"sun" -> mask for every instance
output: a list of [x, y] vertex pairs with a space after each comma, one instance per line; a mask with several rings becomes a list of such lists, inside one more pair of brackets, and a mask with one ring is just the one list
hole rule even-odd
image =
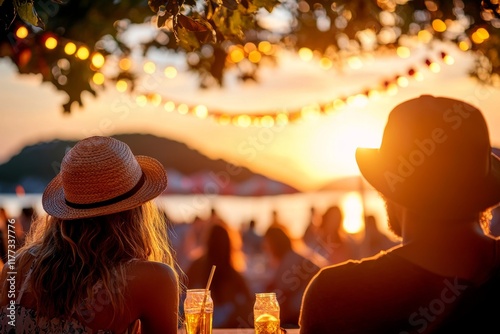
[[314, 138], [311, 143], [313, 148], [310, 153], [310, 158], [316, 160], [315, 166], [318, 168], [313, 172], [322, 175], [324, 179], [352, 176], [359, 175], [359, 170], [355, 158], [355, 152], [358, 147], [379, 147], [385, 120], [380, 119], [373, 114], [365, 110], [355, 110], [351, 109], [331, 116], [327, 123], [322, 125], [322, 130], [311, 134]]

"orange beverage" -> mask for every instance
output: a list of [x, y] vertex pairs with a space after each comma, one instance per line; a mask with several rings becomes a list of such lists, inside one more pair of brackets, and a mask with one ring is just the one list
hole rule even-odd
[[199, 289], [188, 289], [184, 303], [184, 310], [186, 334], [212, 334], [213, 310], [213, 302], [209, 290]]
[[254, 306], [254, 322], [255, 334], [280, 334], [280, 309], [275, 292], [269, 293], [256, 293], [256, 300]]
[[278, 319], [272, 315], [268, 314], [262, 314], [255, 320], [254, 324], [255, 330], [255, 334], [276, 334], [280, 333], [279, 331], [280, 327], [280, 323], [279, 319]]
[[186, 334], [212, 334], [212, 323], [213, 313], [201, 313], [200, 310], [196, 310], [196, 313], [185, 313], [186, 327]]

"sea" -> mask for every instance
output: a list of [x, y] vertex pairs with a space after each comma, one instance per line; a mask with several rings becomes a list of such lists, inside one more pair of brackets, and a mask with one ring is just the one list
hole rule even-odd
[[[330, 206], [337, 205], [342, 209], [344, 216], [343, 227], [349, 233], [356, 234], [363, 230], [363, 215], [375, 215], [381, 231], [386, 230], [386, 216], [383, 202], [376, 191], [366, 190], [362, 193], [345, 191], [324, 191], [253, 197], [210, 195], [162, 195], [155, 200], [158, 206], [166, 211], [171, 221], [175, 223], [191, 223], [196, 216], [203, 218], [208, 216], [213, 209], [219, 216], [231, 226], [238, 230], [244, 229], [251, 220], [255, 220], [257, 233], [263, 234], [273, 219], [273, 212], [276, 212], [280, 222], [288, 227], [291, 237], [298, 238], [302, 236], [312, 217], [312, 208], [318, 217]], [[24, 207], [33, 207], [37, 213], [44, 213], [41, 201], [41, 194], [0, 194], [0, 207], [4, 207], [10, 217], [16, 217]]]

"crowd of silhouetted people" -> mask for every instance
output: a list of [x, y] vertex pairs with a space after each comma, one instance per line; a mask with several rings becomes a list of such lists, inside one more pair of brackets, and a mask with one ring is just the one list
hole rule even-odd
[[[253, 326], [252, 310], [256, 292], [276, 292], [281, 308], [281, 323], [284, 328], [294, 328], [298, 327], [303, 294], [310, 280], [323, 267], [351, 260], [358, 260], [376, 255], [399, 244], [400, 240], [389, 232], [382, 232], [375, 217], [369, 214], [364, 220], [364, 229], [358, 238], [346, 232], [342, 226], [343, 214], [340, 206], [332, 205], [322, 213], [311, 207], [311, 218], [302, 236], [298, 239], [291, 236], [285, 221], [280, 220], [276, 211], [271, 212], [272, 218], [264, 233], [257, 233], [255, 219], [243, 224], [237, 229], [227, 224], [223, 217], [219, 216], [216, 210], [212, 209], [209, 216], [204, 218], [197, 216], [190, 222], [172, 221], [166, 212], [162, 212], [174, 256], [179, 265], [181, 281], [185, 288], [205, 288], [213, 264], [217, 269], [211, 284], [211, 294], [214, 301], [214, 310], [213, 327], [218, 328], [240, 328]], [[22, 246], [25, 236], [37, 214], [33, 207], [24, 207], [14, 219], [16, 223], [16, 249]], [[0, 252], [3, 264], [8, 261], [7, 221], [10, 217], [4, 208], [0, 208]], [[500, 211], [496, 209], [491, 222], [490, 229], [492, 234], [499, 230]], [[180, 310], [182, 314], [182, 303], [179, 303]]]
[[[215, 309], [213, 323], [216, 328], [253, 327], [252, 311], [256, 292], [276, 292], [281, 306], [281, 322], [284, 327], [297, 327], [303, 293], [310, 279], [324, 266], [372, 255], [399, 243], [379, 230], [373, 216], [366, 217], [365, 222], [366, 226], [363, 238], [358, 241], [343, 230], [342, 223], [343, 216], [339, 206], [333, 205], [320, 215], [316, 209], [302, 238], [294, 238], [290, 235], [286, 220], [282, 221], [276, 211], [271, 212], [272, 218], [264, 233], [257, 233], [255, 219], [244, 223], [237, 229], [227, 224], [214, 208], [207, 217], [196, 216], [191, 222], [182, 222], [172, 221], [166, 212], [163, 213], [173, 253], [181, 271], [181, 282], [187, 288], [204, 288], [213, 264], [217, 268], [211, 284], [211, 291]], [[21, 247], [26, 233], [37, 214], [33, 207], [24, 207], [15, 219], [16, 223], [16, 248]], [[7, 235], [7, 224], [8, 214], [3, 207], [0, 211], [1, 253], [3, 262], [8, 262]]]

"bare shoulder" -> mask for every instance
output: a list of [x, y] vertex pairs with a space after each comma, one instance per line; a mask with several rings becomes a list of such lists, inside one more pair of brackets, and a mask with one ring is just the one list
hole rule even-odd
[[127, 272], [129, 283], [134, 285], [136, 284], [140, 285], [142, 291], [146, 290], [150, 287], [154, 287], [158, 284], [165, 285], [173, 285], [177, 286], [177, 277], [172, 267], [163, 263], [151, 261], [135, 261], [129, 265]]
[[173, 268], [169, 265], [157, 262], [143, 261], [135, 261], [129, 265], [127, 271], [128, 279], [129, 303], [130, 308], [134, 317], [141, 320], [142, 333], [172, 333], [176, 332], [178, 321], [179, 289], [177, 277]]

